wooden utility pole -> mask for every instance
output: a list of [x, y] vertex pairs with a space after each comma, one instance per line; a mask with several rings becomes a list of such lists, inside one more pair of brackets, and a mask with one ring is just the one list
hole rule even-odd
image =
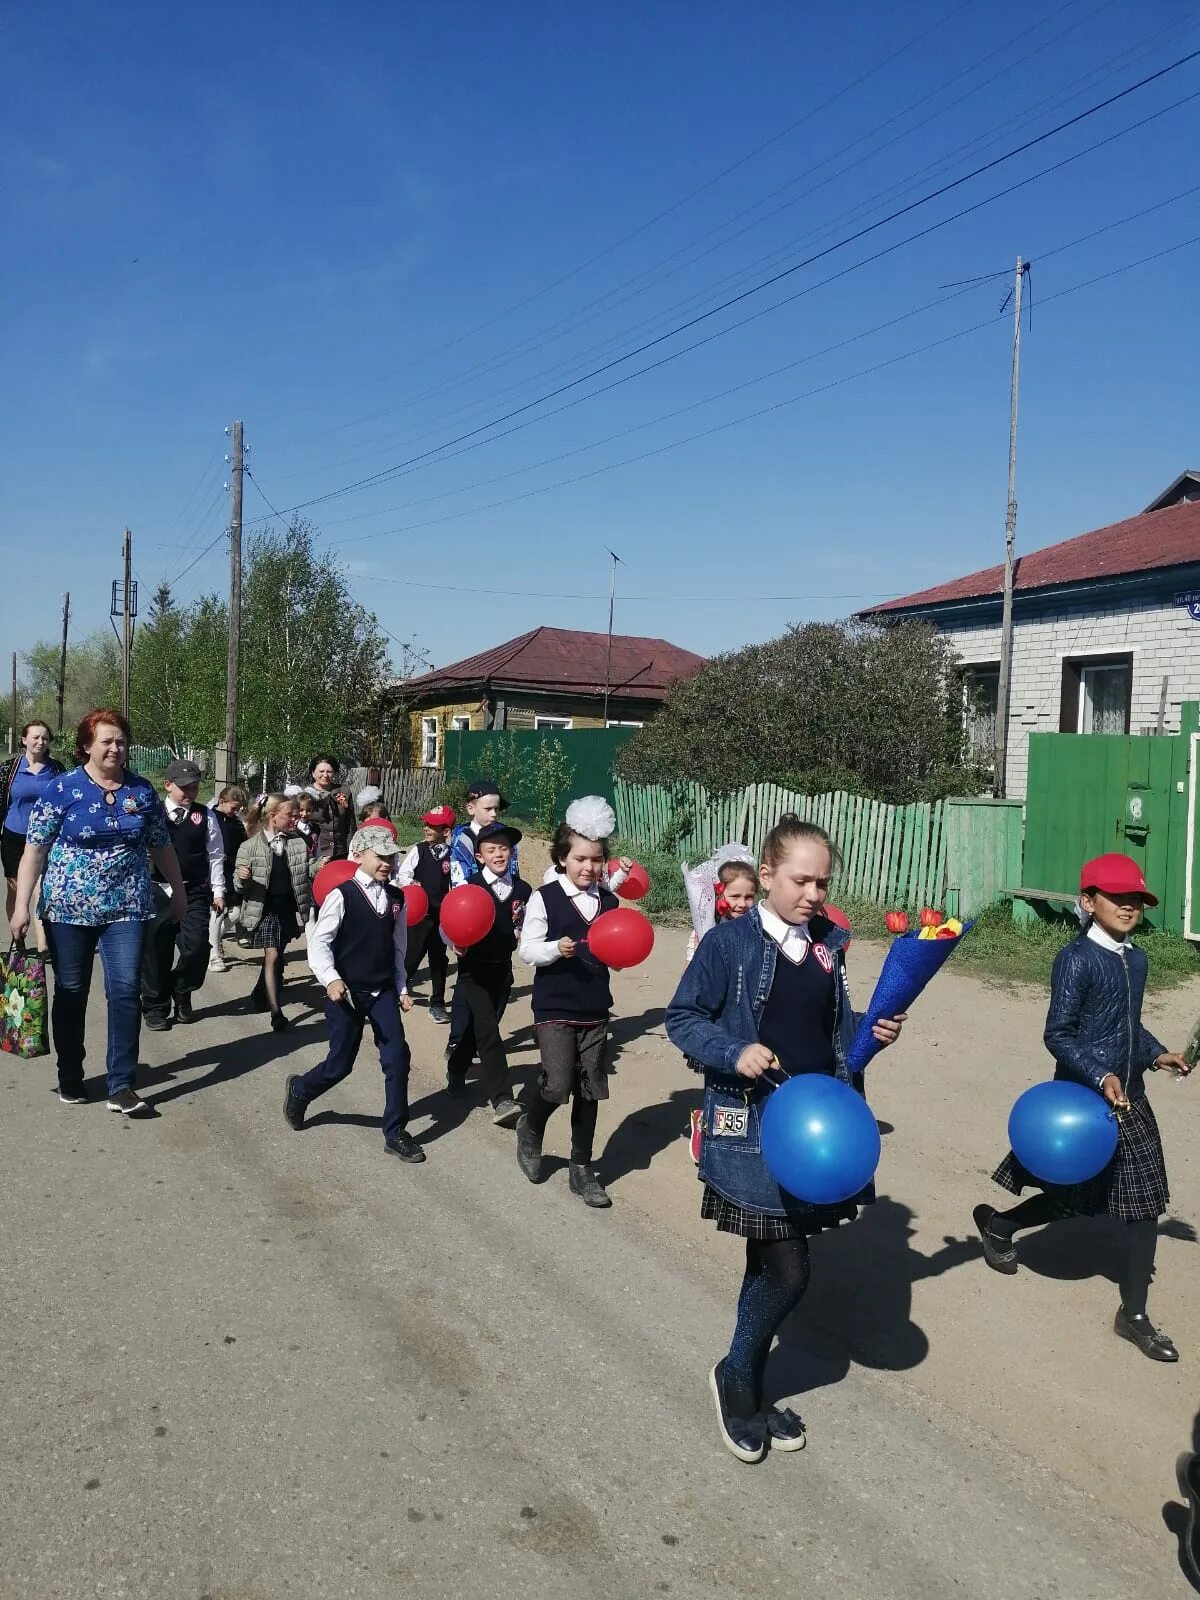
[[19, 730], [18, 703], [17, 671], [18, 659], [17, 652], [13, 650], [11, 661], [11, 711], [10, 750], [16, 751], [18, 747]]
[[1013, 599], [1017, 505], [1015, 496], [1022, 296], [1024, 278], [1030, 265], [1017, 256], [1013, 295], [1014, 305], [1014, 324], [1010, 400], [1010, 422], [1005, 560], [995, 738], [993, 794], [998, 798], [1005, 798], [1013, 633]]
[[611, 661], [615, 606], [616, 581], [618, 564], [623, 564], [620, 557], [613, 551], [608, 549], [612, 564], [611, 568], [610, 599], [608, 618], [604, 704], [604, 723], [607, 728], [611, 683]]
[[63, 598], [62, 632], [57, 689], [57, 733], [61, 736], [64, 726], [65, 686], [70, 607], [70, 596], [68, 591]]
[[130, 700], [130, 678], [133, 610], [131, 540], [130, 530], [126, 528], [123, 541], [123, 585], [121, 649], [122, 653], [122, 713], [128, 720]]
[[240, 651], [240, 620], [242, 585], [242, 557], [241, 552], [244, 456], [242, 421], [232, 423], [231, 474], [230, 482], [231, 496], [230, 546], [231, 559], [228, 638], [225, 740], [226, 783], [236, 783], [238, 774], [238, 698]]

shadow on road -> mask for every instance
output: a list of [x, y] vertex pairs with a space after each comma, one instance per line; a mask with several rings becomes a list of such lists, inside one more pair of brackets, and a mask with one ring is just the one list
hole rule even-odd
[[[283, 1034], [273, 1033], [265, 1016], [262, 1032], [241, 1035], [227, 1042], [204, 1045], [168, 1063], [138, 1071], [142, 1090], [165, 1082], [169, 1086], [156, 1093], [142, 1096], [155, 1108], [168, 1102], [236, 1079], [269, 1064], [285, 1062], [288, 1056], [312, 1042], [313, 1036], [324, 1032], [323, 1019], [296, 1025]], [[208, 1064], [211, 1070], [197, 1077], [184, 1079], [189, 1070]], [[184, 1030], [174, 1029], [173, 1037], [180, 1038]]]
[[[1108, 1217], [1076, 1217], [1021, 1235], [1018, 1244], [1021, 1265], [1039, 1275], [1063, 1281], [1078, 1281], [1099, 1276], [1116, 1284], [1123, 1251], [1120, 1223]], [[1167, 1217], [1159, 1223], [1159, 1235], [1183, 1242], [1198, 1243], [1196, 1229], [1183, 1219]]]
[[703, 1104], [703, 1083], [698, 1076], [695, 1089], [675, 1090], [664, 1100], [629, 1113], [608, 1138], [601, 1158], [597, 1164], [601, 1176], [606, 1185], [613, 1185], [632, 1172], [648, 1169], [656, 1157], [676, 1141], [688, 1139], [690, 1112]]
[[1179, 1568], [1184, 1578], [1195, 1592], [1200, 1593], [1200, 1506], [1189, 1505], [1192, 1497], [1182, 1479], [1182, 1470], [1187, 1463], [1189, 1454], [1193, 1457], [1200, 1456], [1200, 1411], [1193, 1420], [1190, 1451], [1181, 1456], [1176, 1468], [1180, 1476], [1180, 1490], [1185, 1503], [1173, 1499], [1165, 1503], [1162, 1510], [1163, 1521], [1167, 1531], [1177, 1540]]
[[927, 1257], [911, 1247], [913, 1212], [901, 1203], [885, 1196], [863, 1209], [858, 1220], [812, 1239], [812, 1284], [772, 1357], [767, 1386], [772, 1395], [795, 1395], [841, 1382], [853, 1364], [879, 1370], [904, 1371], [918, 1366], [930, 1351], [923, 1329], [912, 1320], [912, 1285], [973, 1261], [979, 1252], [977, 1239], [946, 1237], [943, 1247]]

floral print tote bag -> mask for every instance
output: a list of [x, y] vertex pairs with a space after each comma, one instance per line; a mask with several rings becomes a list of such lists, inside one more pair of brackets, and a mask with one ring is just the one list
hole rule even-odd
[[49, 1054], [47, 1015], [46, 957], [34, 951], [26, 951], [23, 946], [14, 944], [3, 964], [3, 1006], [0, 1012], [0, 1050], [27, 1059]]

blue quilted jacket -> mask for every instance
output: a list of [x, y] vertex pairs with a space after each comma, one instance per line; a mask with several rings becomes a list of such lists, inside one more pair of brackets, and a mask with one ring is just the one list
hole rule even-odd
[[1052, 968], [1050, 1005], [1043, 1039], [1056, 1063], [1055, 1078], [1079, 1082], [1098, 1091], [1104, 1078], [1113, 1073], [1119, 1077], [1131, 1102], [1144, 1096], [1144, 1073], [1166, 1049], [1141, 1023], [1141, 1009], [1148, 968], [1146, 952], [1133, 944], [1116, 953], [1084, 935], [1058, 953]]

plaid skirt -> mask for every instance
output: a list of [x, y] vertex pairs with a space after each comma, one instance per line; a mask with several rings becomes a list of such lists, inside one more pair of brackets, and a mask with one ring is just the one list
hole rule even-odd
[[813, 1235], [857, 1218], [860, 1204], [871, 1204], [876, 1199], [873, 1184], [853, 1199], [837, 1205], [809, 1206], [798, 1203], [781, 1217], [742, 1207], [730, 1201], [706, 1183], [702, 1197], [701, 1218], [715, 1222], [717, 1230], [761, 1242], [778, 1242]]
[[1170, 1198], [1164, 1158], [1158, 1126], [1148, 1098], [1143, 1095], [1118, 1121], [1118, 1148], [1110, 1164], [1094, 1178], [1073, 1186], [1045, 1184], [1031, 1174], [1011, 1151], [992, 1174], [995, 1183], [1018, 1196], [1026, 1186], [1040, 1189], [1060, 1204], [1060, 1217], [1107, 1215], [1128, 1222], [1155, 1219], [1168, 1209]]
[[288, 943], [299, 936], [300, 928], [294, 912], [264, 909], [260, 922], [249, 938], [249, 947], [257, 949], [273, 948], [283, 951]]

